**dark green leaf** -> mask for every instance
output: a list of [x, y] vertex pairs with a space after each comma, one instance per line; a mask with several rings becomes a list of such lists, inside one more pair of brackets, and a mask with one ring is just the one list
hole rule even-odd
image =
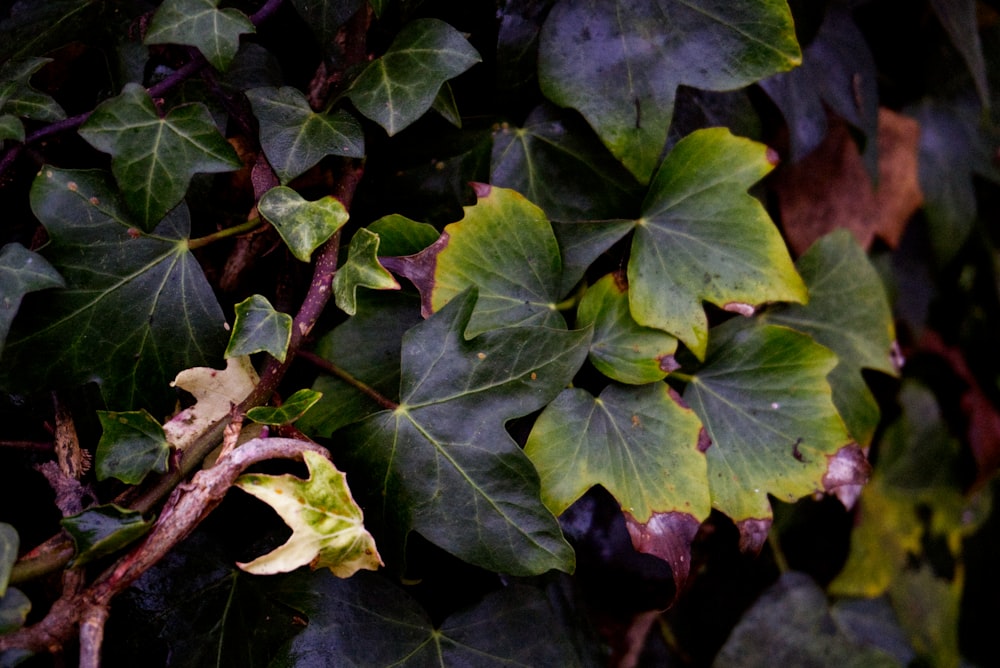
[[16, 528], [6, 522], [0, 522], [0, 599], [5, 595], [9, 581], [11, 570], [18, 557], [19, 543], [19, 538]]
[[522, 585], [515, 585], [488, 595], [475, 605], [448, 617], [436, 630], [425, 611], [405, 592], [376, 575], [362, 573], [348, 580], [337, 580], [324, 573], [304, 574], [287, 580], [278, 598], [309, 617], [309, 626], [286, 646], [272, 665], [276, 668], [308, 668], [326, 665], [332, 660], [339, 665], [355, 665], [373, 668], [433, 666], [557, 666], [570, 668], [582, 665], [581, 657], [568, 639], [571, 633], [564, 627], [543, 591]]
[[848, 633], [837, 624], [837, 618], [831, 615], [824, 592], [807, 575], [791, 571], [783, 574], [744, 615], [715, 659], [715, 666], [758, 666], [775, 665], [798, 666], [841, 666], [855, 668], [889, 668], [903, 665], [877, 648], [854, 643]]
[[143, 519], [141, 513], [125, 509], [113, 504], [107, 504], [90, 508], [79, 514], [61, 520], [61, 524], [73, 540], [76, 550], [73, 565], [80, 566], [115, 552], [138, 539], [152, 528], [153, 522]]
[[[0, 598], [0, 635], [12, 632], [23, 626], [31, 609], [31, 602], [18, 588], [9, 588]], [[17, 665], [18, 661], [11, 663], [7, 662], [6, 652], [0, 652], [0, 664], [5, 668], [9, 665]]]
[[651, 383], [663, 379], [667, 373], [678, 367], [673, 355], [677, 347], [677, 339], [661, 330], [641, 326], [633, 319], [629, 308], [628, 288], [621, 273], [606, 275], [587, 290], [578, 307], [576, 326], [581, 328], [593, 326], [594, 334], [589, 355], [591, 363], [603, 374], [619, 382], [633, 384]]
[[280, 362], [284, 362], [291, 335], [292, 319], [290, 315], [275, 310], [268, 300], [260, 295], [253, 295], [235, 306], [235, 321], [230, 339], [225, 352], [225, 357], [236, 357], [266, 351]]
[[977, 15], [977, 3], [973, 0], [931, 0], [930, 5], [947, 33], [953, 46], [957, 49], [969, 70], [980, 100], [984, 107], [988, 107], [990, 102], [990, 94], [985, 61], [979, 31], [979, 19]]
[[169, 384], [179, 370], [218, 362], [226, 343], [225, 317], [186, 242], [190, 226], [186, 206], [177, 207], [150, 235], [135, 229], [106, 174], [95, 171], [64, 171], [46, 166], [35, 181], [31, 194], [32, 210], [45, 226], [51, 241], [42, 253], [65, 278], [66, 288], [28, 296], [8, 338], [3, 367], [3, 386], [25, 391], [100, 382], [106, 404], [124, 409], [144, 406], [155, 412], [171, 410], [175, 399]]
[[462, 120], [453, 91], [449, 83], [445, 82], [439, 90], [432, 104], [432, 108], [447, 121], [458, 128], [462, 128]]
[[863, 158], [870, 175], [877, 176], [878, 162], [877, 139], [879, 102], [875, 61], [865, 39], [846, 6], [834, 3], [827, 8], [825, 19], [812, 43], [804, 50], [802, 66], [790, 72], [776, 75], [761, 82], [762, 87], [780, 108], [789, 128], [792, 160], [798, 161], [815, 149], [826, 136], [828, 108], [864, 134]]
[[83, 31], [108, 20], [109, 14], [121, 11], [120, 3], [109, 3], [102, 0], [48, 0], [42, 3], [7, 3], [9, 14], [0, 24], [0, 60], [4, 61], [32, 56], [50, 51], [71, 41]]
[[480, 295], [466, 335], [471, 337], [489, 330], [518, 324], [536, 324], [564, 328], [565, 321], [555, 308], [561, 270], [559, 249], [551, 226], [540, 209], [514, 191], [477, 184], [477, 205], [465, 208], [465, 215], [461, 221], [446, 226], [439, 240], [420, 254], [384, 263], [387, 267], [409, 278], [421, 292], [425, 316], [439, 310], [453, 298], [471, 286], [476, 286]]
[[359, 286], [379, 290], [398, 290], [401, 286], [386, 269], [379, 263], [378, 254], [380, 239], [378, 235], [364, 228], [360, 228], [350, 242], [348, 259], [337, 272], [332, 283], [337, 306], [349, 315], [355, 315], [357, 306], [356, 291]]
[[538, 477], [530, 462], [503, 428], [505, 421], [541, 408], [567, 384], [583, 361], [591, 334], [538, 327], [511, 327], [490, 331], [468, 341], [465, 336], [475, 299], [474, 291], [465, 293], [404, 336], [399, 408], [372, 415], [348, 430], [346, 451], [354, 492], [369, 499], [369, 520], [392, 523], [390, 529], [403, 535], [412, 529], [465, 561], [499, 572], [523, 575], [573, 568], [573, 553], [554, 518], [540, 501]]
[[837, 362], [836, 356], [804, 334], [782, 327], [761, 324], [755, 320], [738, 318], [713, 329], [705, 365], [694, 375], [683, 396], [700, 418], [712, 443], [707, 452], [712, 506], [730, 516], [741, 528], [744, 546], [758, 546], [764, 537], [758, 531], [770, 525], [772, 514], [768, 494], [786, 502], [832, 488], [836, 484], [863, 484], [867, 479], [867, 465], [862, 458], [848, 456], [851, 440], [833, 402], [826, 378]]
[[240, 35], [255, 32], [254, 26], [244, 14], [233, 8], [218, 10], [219, 0], [165, 0], [153, 16], [144, 39], [144, 44], [182, 44], [196, 47], [218, 71], [225, 71], [233, 60], [239, 47]]
[[312, 31], [320, 45], [323, 49], [328, 50], [336, 43], [338, 32], [344, 24], [359, 8], [365, 0], [325, 0], [318, 2], [314, 0], [292, 0], [292, 5]]
[[260, 406], [250, 409], [247, 413], [247, 417], [251, 420], [258, 423], [276, 426], [286, 425], [294, 423], [322, 398], [322, 394], [311, 389], [300, 389], [288, 397], [279, 407], [270, 407]]
[[864, 446], [869, 445], [879, 420], [880, 412], [874, 397], [862, 377], [862, 369], [869, 368], [891, 375], [897, 374], [890, 357], [895, 337], [891, 310], [880, 277], [848, 230], [839, 230], [819, 240], [798, 260], [797, 267], [809, 290], [810, 299], [807, 305], [780, 305], [764, 314], [764, 320], [809, 333], [817, 342], [836, 352], [839, 362], [829, 378], [833, 393], [833, 399], [854, 440]]
[[564, 223], [553, 221], [552, 227], [558, 241], [563, 261], [563, 272], [559, 293], [565, 295], [581, 280], [589, 266], [616, 243], [626, 236], [635, 226], [635, 220], [613, 220], [581, 221]]
[[347, 222], [349, 215], [342, 203], [332, 196], [327, 196], [315, 201], [307, 201], [293, 189], [283, 186], [279, 186], [268, 191], [258, 201], [258, 210], [276, 229], [294, 256], [302, 262], [310, 262], [313, 251], [324, 243]]
[[368, 230], [379, 235], [380, 241], [379, 250], [381, 256], [397, 256], [415, 254], [433, 244], [439, 238], [439, 232], [432, 225], [415, 221], [398, 214], [390, 214], [375, 221], [368, 226]]
[[49, 288], [64, 287], [65, 283], [59, 274], [43, 256], [27, 249], [16, 242], [4, 246], [0, 253], [0, 308], [0, 352], [2, 352], [11, 324], [19, 309], [23, 297], [28, 293]]
[[561, 1], [552, 9], [541, 32], [539, 52], [539, 78], [545, 96], [561, 106], [572, 107], [581, 112], [616, 157], [642, 182], [648, 181], [664, 148], [673, 111], [676, 87], [681, 84], [709, 90], [735, 89], [799, 64], [801, 57], [788, 7], [784, 0], [764, 0], [754, 3], [734, 3], [723, 0], [662, 0], [653, 4], [644, 0], [582, 1]]
[[761, 203], [745, 191], [775, 166], [767, 146], [733, 136], [725, 127], [696, 131], [677, 144], [655, 174], [637, 222], [628, 269], [629, 297], [633, 316], [640, 325], [658, 328], [675, 335], [699, 358], [704, 358], [708, 336], [708, 322], [701, 300], [744, 313], [763, 303], [773, 301], [806, 302], [807, 291], [793, 264], [783, 240]]
[[8, 114], [0, 116], [0, 142], [10, 139], [23, 142], [25, 137], [25, 132], [23, 124], [16, 116]]
[[638, 196], [639, 185], [629, 173], [620, 166], [580, 120], [546, 105], [533, 110], [521, 128], [512, 128], [504, 124], [495, 134], [491, 165], [491, 183], [519, 191], [543, 209], [550, 218], [563, 221], [604, 219], [625, 216], [633, 212]]
[[112, 155], [112, 170], [131, 211], [136, 214], [141, 228], [148, 231], [183, 199], [194, 173], [231, 171], [239, 168], [241, 163], [234, 150], [219, 133], [206, 107], [200, 104], [186, 104], [172, 109], [165, 117], [161, 117], [148, 94], [139, 84], [130, 83], [125, 86], [122, 93], [98, 106], [79, 130], [80, 135], [97, 149]]
[[269, 161], [282, 183], [286, 184], [315, 165], [325, 156], [334, 155], [359, 158], [365, 155], [364, 138], [361, 126], [353, 116], [342, 110], [329, 114], [317, 113], [313, 111], [302, 93], [291, 87], [276, 88], [256, 88], [247, 92], [247, 96], [260, 123], [260, 143]]
[[99, 481], [113, 477], [129, 484], [139, 484], [149, 472], [165, 473], [167, 469], [167, 463], [171, 448], [161, 425], [145, 410], [130, 412], [115, 412], [97, 411], [103, 431], [96, 453], [96, 474]]
[[[383, 293], [378, 295], [378, 300], [360, 297], [358, 307], [358, 313], [323, 337], [317, 344], [316, 353], [391, 401], [398, 400], [400, 377], [400, 351], [403, 334], [421, 320], [418, 299], [411, 294]], [[339, 377], [324, 374], [318, 377], [313, 388], [323, 394], [323, 398], [296, 425], [305, 433], [329, 437], [338, 429], [384, 408], [371, 397]]]
[[40, 121], [57, 121], [65, 118], [65, 113], [61, 107], [52, 97], [33, 88], [29, 83], [30, 77], [52, 60], [43, 58], [31, 58], [24, 60], [14, 60], [6, 62], [0, 69], [0, 110], [15, 117], [27, 118]]
[[422, 116], [432, 105], [442, 85], [448, 80], [462, 73], [481, 60], [478, 53], [459, 32], [449, 25], [437, 19], [417, 19], [403, 28], [383, 56], [370, 63], [354, 81], [347, 95], [361, 113], [380, 124], [392, 136]]

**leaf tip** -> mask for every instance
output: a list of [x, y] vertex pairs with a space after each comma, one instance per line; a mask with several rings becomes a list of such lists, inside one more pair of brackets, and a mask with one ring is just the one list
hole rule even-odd
[[694, 515], [680, 512], [653, 513], [647, 522], [640, 522], [626, 511], [625, 515], [626, 525], [634, 547], [637, 551], [658, 557], [667, 562], [672, 571], [675, 587], [675, 592], [671, 604], [675, 603], [679, 596], [686, 588], [690, 575], [691, 545], [696, 535], [701, 523]]
[[749, 518], [736, 523], [739, 531], [739, 547], [742, 552], [755, 554], [759, 554], [768, 536], [772, 523], [772, 518]]
[[492, 190], [492, 185], [486, 183], [476, 182], [470, 182], [470, 185], [478, 199], [488, 198]]
[[836, 453], [827, 456], [828, 463], [827, 470], [822, 479], [823, 489], [828, 493], [834, 494], [847, 509], [851, 508], [857, 500], [863, 487], [869, 480], [871, 473], [871, 467], [863, 450], [856, 443], [852, 443], [839, 449]]

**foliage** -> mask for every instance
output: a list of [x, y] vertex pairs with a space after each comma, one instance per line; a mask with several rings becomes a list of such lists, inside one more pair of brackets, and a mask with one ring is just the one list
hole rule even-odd
[[[0, 194], [9, 212], [0, 253], [0, 388], [5, 418], [0, 487], [37, 468], [30, 491], [5, 492], [0, 510], [0, 663], [79, 644], [81, 666], [107, 660], [176, 665], [381, 665], [637, 665], [643, 652], [656, 664], [821, 663], [856, 665], [990, 661], [988, 643], [967, 639], [979, 567], [965, 544], [991, 535], [990, 480], [1000, 460], [1000, 362], [991, 343], [1000, 320], [997, 233], [983, 222], [996, 213], [999, 22], [985, 2], [921, 3], [937, 32], [906, 23], [897, 31], [946, 54], [964, 76], [905, 72], [879, 33], [903, 12], [890, 2], [507, 0], [499, 2], [168, 0], [159, 3], [77, 0], [14, 6], [0, 17]], [[789, 198], [843, 203], [843, 176], [878, 184], [852, 233], [790, 214]], [[888, 106], [919, 122], [923, 132], [910, 151], [891, 141]], [[911, 212], [889, 199], [902, 178], [918, 181], [926, 204], [905, 230]], [[752, 563], [768, 570], [714, 602], [711, 586]], [[828, 170], [827, 193], [802, 192], [797, 172]], [[820, 537], [837, 547], [821, 559], [800, 546]], [[56, 606], [32, 580], [61, 582]], [[810, 240], [797, 259], [785, 241]], [[901, 372], [900, 343], [911, 360]]]

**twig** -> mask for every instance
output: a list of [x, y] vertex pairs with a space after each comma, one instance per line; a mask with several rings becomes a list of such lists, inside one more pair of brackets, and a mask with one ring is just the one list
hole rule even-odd
[[302, 358], [317, 366], [324, 371], [339, 378], [366, 395], [385, 409], [392, 410], [399, 409], [399, 405], [386, 397], [342, 368], [330, 362], [324, 358], [309, 351], [302, 350], [298, 353]]

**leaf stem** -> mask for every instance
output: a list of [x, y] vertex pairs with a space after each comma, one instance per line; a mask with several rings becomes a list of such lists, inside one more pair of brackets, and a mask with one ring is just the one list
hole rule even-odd
[[351, 374], [347, 371], [324, 358], [309, 351], [299, 351], [301, 357], [340, 379], [359, 390], [384, 408], [390, 410], [396, 410], [400, 405], [392, 401], [373, 388]]
[[188, 249], [193, 250], [210, 244], [225, 238], [236, 236], [255, 230], [262, 225], [263, 221], [259, 215], [255, 215], [243, 223], [226, 228], [199, 238], [189, 239], [187, 243]]
[[685, 383], [690, 383], [694, 380], [695, 376], [677, 371], [673, 371], [668, 374], [668, 378], [676, 380]]

